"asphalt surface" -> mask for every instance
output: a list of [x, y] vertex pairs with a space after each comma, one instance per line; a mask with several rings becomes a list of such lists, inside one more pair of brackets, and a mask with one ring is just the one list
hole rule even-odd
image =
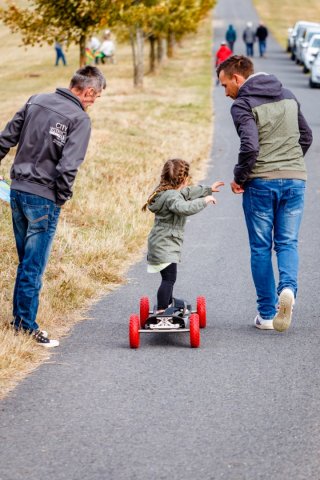
[[[218, 195], [219, 203], [191, 218], [187, 226], [183, 260], [179, 270], [175, 294], [193, 302], [198, 294], [206, 295], [208, 307], [208, 327], [201, 332], [201, 349], [190, 349], [187, 333], [142, 336], [139, 350], [129, 350], [127, 336], [129, 314], [138, 310], [139, 296], [149, 295], [153, 302], [160, 276], [147, 274], [144, 260], [129, 271], [129, 283], [103, 299], [90, 311], [92, 320], [79, 324], [47, 363], [27, 378], [1, 403], [0, 454], [0, 480], [167, 480], [257, 480], [320, 479], [319, 316], [319, 240], [320, 236], [319, 201], [319, 90], [309, 90], [308, 79], [273, 40], [269, 39], [266, 59], [255, 58], [256, 71], [274, 72], [288, 88], [292, 89], [302, 104], [302, 109], [314, 132], [315, 141], [307, 157], [309, 177], [305, 211], [301, 232], [300, 252], [301, 256], [300, 287], [292, 326], [286, 333], [262, 332], [253, 327], [256, 305], [249, 264], [249, 250], [240, 197], [232, 194], [228, 186]], [[239, 144], [229, 112], [231, 101], [224, 97], [224, 90], [219, 87], [214, 90], [215, 124], [214, 145], [206, 183], [219, 179], [230, 182]], [[215, 12], [216, 47], [230, 22], [236, 26], [240, 37], [235, 46], [235, 53], [244, 53], [241, 34], [247, 20], [258, 21], [250, 1], [220, 0]]]

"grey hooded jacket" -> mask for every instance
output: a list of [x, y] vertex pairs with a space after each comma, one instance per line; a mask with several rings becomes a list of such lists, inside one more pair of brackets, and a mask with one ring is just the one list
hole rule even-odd
[[58, 205], [63, 205], [72, 195], [72, 187], [77, 171], [85, 156], [91, 132], [91, 122], [80, 101], [69, 89], [58, 88], [55, 93], [34, 95], [28, 101], [15, 115], [0, 134], [0, 162], [12, 147], [18, 145], [16, 154], [10, 175], [12, 180], [11, 188], [17, 190], [37, 195], [53, 201]]
[[148, 207], [151, 212], [155, 213], [155, 220], [154, 225], [148, 237], [148, 254], [147, 259], [149, 264], [156, 265], [162, 263], [176, 263], [180, 262], [182, 245], [184, 236], [184, 229], [186, 221], [186, 217], [197, 213], [204, 209], [207, 205], [204, 197], [212, 194], [212, 189], [208, 186], [192, 186], [177, 190], [168, 190], [159, 193]]
[[238, 163], [234, 169], [234, 178], [236, 183], [240, 185], [254, 177], [267, 178], [293, 178], [306, 180], [307, 176], [304, 157], [312, 142], [312, 132], [301, 112], [299, 103], [292, 92], [282, 87], [281, 82], [273, 75], [260, 72], [250, 76], [241, 87], [231, 108], [231, 112], [235, 126], [241, 142]]

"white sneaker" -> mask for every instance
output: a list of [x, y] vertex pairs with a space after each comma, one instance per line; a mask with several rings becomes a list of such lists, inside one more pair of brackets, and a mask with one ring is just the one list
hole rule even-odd
[[258, 314], [255, 318], [254, 323], [257, 328], [265, 330], [272, 330], [274, 329], [273, 324], [273, 319], [262, 319]]
[[279, 308], [273, 320], [274, 329], [280, 332], [282, 332], [288, 329], [291, 323], [293, 306], [295, 302], [294, 295], [293, 291], [289, 288], [285, 288], [280, 294], [279, 299]]
[[43, 335], [43, 331], [38, 330], [34, 332], [34, 338], [37, 343], [42, 346], [48, 348], [53, 348], [59, 346], [59, 341], [57, 340], [50, 339], [46, 336]]

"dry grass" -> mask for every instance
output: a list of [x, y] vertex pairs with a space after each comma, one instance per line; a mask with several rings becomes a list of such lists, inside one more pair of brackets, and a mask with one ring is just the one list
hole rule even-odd
[[[167, 158], [179, 156], [192, 162], [192, 172], [195, 179], [204, 167], [209, 154], [212, 133], [211, 80], [211, 60], [210, 56], [211, 22], [206, 20], [195, 38], [186, 39], [182, 47], [177, 50], [176, 58], [167, 63], [158, 75], [146, 76], [144, 89], [140, 92], [132, 87], [131, 51], [128, 46], [118, 46], [116, 65], [102, 65], [108, 81], [107, 90], [90, 111], [94, 128], [87, 156], [76, 179], [73, 198], [63, 209], [52, 253], [45, 276], [37, 322], [55, 338], [67, 334], [71, 326], [82, 317], [83, 309], [90, 302], [124, 281], [127, 266], [141, 255], [152, 220], [151, 214], [141, 214], [140, 208], [158, 179], [162, 164]], [[74, 47], [67, 52], [68, 67], [53, 67], [55, 54], [52, 47], [25, 49], [18, 48], [19, 38], [8, 33], [7, 29], [0, 25], [0, 52], [4, 62], [0, 74], [2, 88], [0, 92], [0, 129], [32, 93], [44, 91], [53, 91], [56, 86], [67, 86], [73, 71], [77, 68], [78, 52]], [[25, 335], [14, 336], [10, 329], [12, 292], [17, 261], [8, 206], [0, 202], [1, 262], [0, 289], [0, 381], [3, 395], [24, 375], [47, 357], [48, 353], [37, 347]], [[13, 152], [2, 161], [0, 173], [8, 178]]]
[[320, 4], [319, 0], [309, 0], [306, 2], [299, 0], [284, 0], [280, 1], [274, 0], [253, 0], [254, 3], [261, 18], [270, 29], [275, 37], [283, 46], [285, 48], [287, 44], [287, 34], [288, 28], [292, 27], [299, 20], [313, 21], [320, 22]]

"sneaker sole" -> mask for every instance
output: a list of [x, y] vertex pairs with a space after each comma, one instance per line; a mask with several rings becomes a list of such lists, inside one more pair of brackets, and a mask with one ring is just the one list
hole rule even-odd
[[262, 330], [274, 330], [274, 327], [272, 325], [268, 326], [264, 325], [259, 325], [255, 324], [255, 327]]
[[273, 322], [274, 329], [280, 332], [282, 332], [288, 329], [291, 323], [292, 315], [292, 310], [294, 302], [293, 296], [288, 292], [281, 292], [279, 299], [279, 310], [274, 319]]
[[42, 347], [49, 348], [54, 348], [59, 346], [59, 341], [52, 341], [49, 343], [43, 343], [37, 342], [37, 346], [38, 345]]

